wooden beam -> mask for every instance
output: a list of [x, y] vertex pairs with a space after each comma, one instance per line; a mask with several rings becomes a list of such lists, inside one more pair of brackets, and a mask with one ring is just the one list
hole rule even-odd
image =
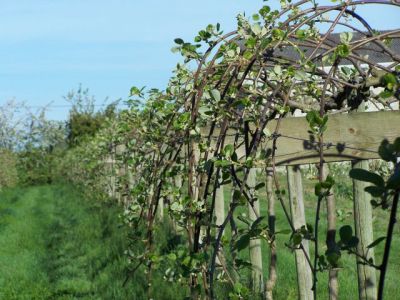
[[[379, 112], [368, 112], [345, 114], [329, 115], [328, 128], [324, 134], [324, 157], [326, 162], [358, 160], [363, 159], [375, 159], [380, 157], [377, 152], [381, 141], [386, 137], [390, 142], [400, 135], [400, 111], [383, 111]], [[277, 140], [276, 161], [276, 165], [294, 165], [314, 163], [319, 161], [318, 145], [310, 131], [305, 117], [292, 117], [281, 120], [279, 132], [279, 136]], [[234, 131], [230, 130], [227, 134], [225, 145], [234, 143]], [[267, 126], [269, 132], [274, 133], [277, 124], [277, 120], [271, 120]], [[266, 149], [272, 147], [272, 141], [262, 143], [258, 149]], [[245, 152], [243, 144], [236, 151], [239, 157], [243, 157]], [[209, 129], [206, 127], [202, 129], [202, 136], [207, 135]], [[218, 137], [219, 131], [215, 129], [213, 142]]]

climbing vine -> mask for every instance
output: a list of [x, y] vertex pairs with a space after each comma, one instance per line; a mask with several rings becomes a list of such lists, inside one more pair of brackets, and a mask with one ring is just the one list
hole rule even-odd
[[[308, 267], [312, 270], [314, 299], [317, 297], [318, 272], [337, 268], [342, 252], [357, 254], [355, 248], [357, 241], [349, 226], [340, 228], [338, 241], [334, 233], [327, 233], [327, 251], [322, 254], [318, 240], [320, 211], [324, 202], [334, 204], [331, 192], [335, 180], [327, 174], [324, 153], [330, 142], [323, 139], [331, 114], [346, 113], [366, 104], [388, 110], [400, 97], [400, 59], [389, 43], [400, 36], [400, 30], [380, 32], [373, 30], [357, 11], [358, 7], [375, 3], [392, 6], [397, 9], [400, 4], [390, 1], [339, 1], [327, 6], [319, 6], [313, 1], [302, 1], [295, 3], [283, 0], [281, 10], [274, 10], [266, 5], [250, 18], [240, 14], [237, 18], [237, 30], [224, 34], [219, 24], [209, 25], [198, 33], [192, 43], [177, 37], [173, 51], [182, 54], [183, 63], [178, 64], [165, 90], [132, 88], [127, 110], [122, 111], [116, 118], [108, 120], [108, 126], [90, 142], [71, 151], [66, 163], [70, 178], [85, 185], [91, 193], [100, 192], [106, 197], [113, 197], [125, 207], [124, 221], [132, 227], [131, 240], [133, 245], [141, 244], [140, 253], [128, 248], [127, 254], [132, 264], [127, 280], [139, 270], [145, 270], [148, 277], [148, 292], [151, 299], [153, 272], [163, 272], [166, 280], [177, 281], [189, 287], [191, 298], [217, 298], [216, 286], [229, 286], [229, 297], [233, 299], [247, 298], [251, 292], [240, 279], [241, 270], [253, 266], [240, 259], [238, 253], [246, 249], [253, 240], [262, 239], [272, 246], [278, 234], [268, 220], [257, 211], [258, 190], [264, 188], [265, 182], [258, 177], [254, 185], [249, 183], [252, 169], [267, 170], [274, 182], [275, 195], [283, 209], [292, 234], [287, 246], [307, 254]], [[281, 120], [292, 114], [306, 114], [315, 149], [319, 154], [319, 183], [315, 185], [316, 215], [314, 226], [295, 227], [285, 203], [286, 194], [279, 182], [276, 159]], [[165, 226], [166, 221], [173, 227], [181, 242], [170, 249], [161, 251], [157, 246], [157, 226]], [[231, 197], [223, 221], [217, 225], [215, 218], [215, 206], [218, 190], [224, 186], [231, 186]], [[382, 200], [377, 205], [389, 208], [388, 198], [399, 186], [370, 180], [374, 185], [367, 190]], [[306, 252], [301, 242], [306, 239], [314, 243], [313, 258]], [[380, 64], [371, 57], [377, 51], [392, 64]], [[255, 220], [244, 217], [238, 212], [247, 207], [255, 214]], [[359, 179], [366, 178], [353, 170], [352, 177]], [[276, 120], [276, 127], [271, 131], [267, 126]], [[393, 200], [394, 211], [398, 200]]]

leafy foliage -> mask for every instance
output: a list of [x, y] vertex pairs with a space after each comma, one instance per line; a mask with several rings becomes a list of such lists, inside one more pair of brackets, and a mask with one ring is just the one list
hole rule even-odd
[[[288, 246], [294, 249], [300, 247], [304, 238], [315, 243], [314, 284], [318, 284], [316, 272], [338, 267], [343, 250], [353, 253], [357, 242], [350, 227], [346, 226], [339, 231], [340, 238], [323, 256], [319, 253], [318, 234], [319, 212], [322, 201], [328, 201], [335, 183], [332, 177], [323, 177], [324, 151], [328, 145], [322, 139], [329, 123], [329, 112], [354, 110], [367, 96], [370, 88], [382, 87], [393, 92], [390, 97], [396, 99], [398, 86], [388, 71], [367, 58], [358, 55], [357, 50], [365, 45], [365, 38], [370, 43], [379, 46], [382, 39], [395, 34], [386, 32], [384, 36], [367, 34], [369, 27], [361, 28], [359, 37], [343, 34], [337, 43], [329, 38], [337, 22], [319, 17], [341, 9], [343, 19], [348, 15], [347, 2], [341, 2], [336, 5], [319, 7], [311, 1], [295, 3], [281, 0], [282, 8], [278, 11], [265, 6], [250, 19], [241, 14], [237, 18], [238, 30], [224, 35], [219, 25], [210, 25], [198, 33], [192, 42], [177, 38], [173, 51], [182, 54], [183, 63], [178, 64], [165, 91], [132, 87], [128, 107], [113, 118], [97, 119], [90, 107], [71, 114], [69, 144], [76, 146], [69, 151], [64, 162], [66, 177], [84, 186], [88, 193], [117, 200], [125, 209], [124, 220], [132, 230], [132, 247], [127, 251], [134, 271], [148, 273], [148, 292], [151, 298], [151, 274], [162, 272], [167, 280], [176, 280], [189, 287], [192, 299], [204, 295], [215, 298], [215, 288], [228, 284], [232, 300], [247, 297], [249, 289], [234, 275], [247, 263], [235, 258], [250, 244], [250, 240], [263, 238], [270, 242], [275, 236], [261, 216], [252, 223], [238, 212], [258, 201], [257, 190], [264, 188], [260, 181], [254, 187], [246, 183], [251, 168], [273, 168], [277, 195], [283, 207], [287, 196], [279, 186], [274, 158], [279, 131], [271, 133], [265, 128], [270, 120], [279, 120], [296, 111], [306, 114], [314, 141], [311, 146], [320, 154], [319, 182], [315, 187], [317, 214], [315, 227], [294, 228], [290, 215], [286, 214], [292, 233]], [[157, 246], [159, 242], [154, 232], [166, 223], [159, 216], [161, 209], [176, 228], [184, 228], [185, 242], [174, 248], [161, 252]], [[223, 223], [217, 225], [214, 216], [216, 191], [220, 186], [234, 184], [231, 202]], [[372, 174], [352, 171], [357, 178], [366, 177], [378, 188], [397, 187], [397, 176], [384, 183]], [[388, 161], [393, 161], [398, 153], [397, 147], [382, 145], [380, 151]], [[377, 95], [368, 99], [376, 104], [388, 106], [387, 98]], [[334, 25], [329, 31], [323, 32], [315, 25], [321, 21]], [[231, 226], [235, 236], [223, 236], [227, 226]], [[236, 229], [236, 220], [242, 220], [246, 228]], [[346, 20], [339, 18], [342, 26], [347, 26]], [[351, 61], [352, 66], [338, 67]], [[355, 9], [365, 3], [355, 3]]]

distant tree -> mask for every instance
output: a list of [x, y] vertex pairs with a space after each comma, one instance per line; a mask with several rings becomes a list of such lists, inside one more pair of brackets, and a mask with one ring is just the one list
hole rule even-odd
[[18, 177], [16, 165], [17, 163], [17, 158], [15, 154], [11, 151], [7, 149], [0, 149], [0, 166], [1, 164], [0, 173], [0, 190], [5, 187], [11, 187], [16, 185], [18, 181]]
[[67, 137], [68, 145], [71, 147], [78, 145], [81, 141], [94, 136], [99, 129], [103, 127], [107, 119], [115, 117], [115, 112], [118, 101], [116, 101], [106, 106], [104, 110], [95, 110], [95, 98], [89, 94], [89, 89], [84, 89], [80, 86], [77, 91], [70, 91], [65, 98], [68, 102], [72, 104], [72, 107], [69, 114], [69, 118], [67, 122], [67, 129], [68, 133]]
[[44, 113], [42, 113], [35, 119], [31, 121], [31, 125], [26, 135], [25, 147], [20, 151], [18, 151], [18, 171], [20, 183], [27, 185], [49, 183], [53, 181], [57, 170], [58, 158], [62, 157], [67, 147], [66, 140], [66, 128], [64, 122], [47, 120]]

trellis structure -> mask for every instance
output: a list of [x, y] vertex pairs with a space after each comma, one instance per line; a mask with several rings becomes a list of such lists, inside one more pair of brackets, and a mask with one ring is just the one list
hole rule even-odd
[[[121, 196], [128, 195], [124, 202], [128, 211], [128, 220], [137, 230], [137, 241], [144, 241], [146, 251], [132, 258], [138, 262], [134, 269], [146, 264], [151, 282], [152, 266], [156, 263], [153, 231], [161, 203], [165, 205], [172, 222], [186, 233], [189, 264], [185, 267], [192, 298], [215, 298], [216, 269], [233, 287], [237, 281], [237, 267], [232, 259], [244, 247], [250, 246], [254, 291], [271, 299], [276, 277], [276, 260], [273, 188], [286, 216], [292, 234], [291, 243], [296, 255], [300, 299], [316, 298], [317, 273], [323, 256], [328, 259], [330, 299], [335, 299], [338, 293], [336, 264], [341, 252], [350, 247], [336, 236], [335, 200], [330, 190], [332, 182], [327, 173], [327, 162], [351, 160], [360, 168], [367, 168], [358, 160], [376, 158], [380, 141], [386, 136], [391, 142], [399, 134], [399, 112], [355, 112], [368, 105], [390, 110], [399, 100], [400, 55], [396, 45], [400, 39], [400, 29], [376, 33], [356, 11], [359, 6], [372, 4], [389, 5], [400, 11], [399, 4], [392, 1], [345, 1], [328, 6], [318, 6], [312, 1], [304, 1], [294, 4], [284, 1], [282, 11], [273, 11], [265, 5], [253, 18], [253, 23], [242, 16], [238, 16], [238, 31], [223, 35], [218, 26], [209, 26], [197, 35], [195, 45], [176, 38], [177, 48], [187, 63], [198, 66], [194, 72], [180, 64], [165, 93], [152, 90], [144, 107], [134, 107], [121, 117], [115, 144], [125, 144], [124, 151], [114, 159], [128, 170], [120, 177]], [[375, 299], [377, 294], [369, 260], [372, 251], [365, 253], [365, 247], [373, 242], [372, 235], [362, 229], [369, 221], [371, 208], [360, 182], [354, 181], [357, 243], [352, 246], [364, 265], [359, 265], [359, 299]], [[302, 196], [301, 174], [297, 165], [316, 163], [319, 169], [319, 183], [316, 187], [316, 209], [315, 232], [311, 232], [306, 226]], [[255, 169], [265, 170], [269, 201], [268, 224], [263, 224], [255, 191], [261, 187], [255, 174]], [[321, 253], [318, 240], [319, 216], [323, 200], [327, 203], [328, 229], [326, 236], [327, 254]], [[260, 264], [260, 238], [266, 239], [272, 247], [268, 280], [265, 285]], [[279, 165], [287, 166], [290, 208], [286, 207], [276, 170]], [[235, 224], [237, 208], [245, 205], [249, 210], [248, 228], [239, 232]], [[227, 225], [232, 229], [231, 254], [220, 245]], [[222, 188], [228, 184], [232, 186], [232, 196], [228, 203], [223, 197]], [[288, 117], [299, 112], [308, 116], [302, 118]], [[201, 54], [200, 42], [209, 47]], [[133, 89], [134, 96], [141, 96], [141, 90]], [[229, 205], [222, 217], [222, 205]], [[315, 248], [312, 258], [308, 247]]]

